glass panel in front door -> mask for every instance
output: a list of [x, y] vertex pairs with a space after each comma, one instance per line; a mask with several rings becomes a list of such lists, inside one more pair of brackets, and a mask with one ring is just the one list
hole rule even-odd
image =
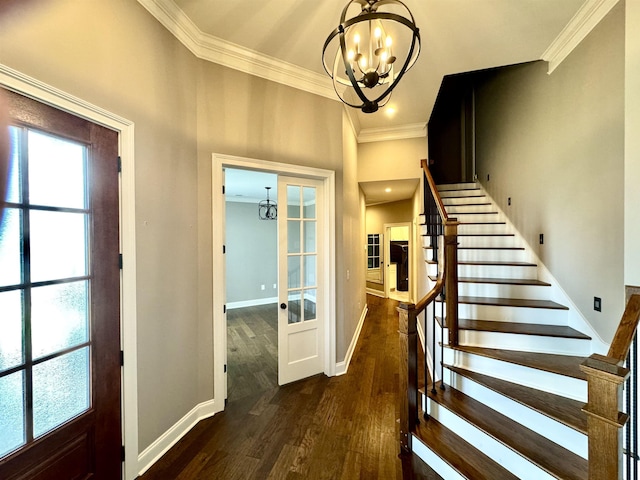
[[89, 303], [90, 279], [88, 272], [90, 240], [87, 233], [90, 219], [87, 191], [87, 149], [85, 145], [24, 127], [12, 126], [10, 130], [12, 149], [7, 199], [0, 223], [0, 371], [0, 458], [33, 441], [77, 416], [91, 407], [90, 364], [92, 344], [90, 333]]

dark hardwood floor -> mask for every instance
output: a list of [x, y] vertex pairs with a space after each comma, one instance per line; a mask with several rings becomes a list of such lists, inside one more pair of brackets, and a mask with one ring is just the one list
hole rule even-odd
[[265, 384], [252, 393], [243, 387], [223, 412], [200, 422], [144, 475], [139, 480], [210, 479], [345, 479], [405, 479], [442, 480], [413, 454], [399, 458], [398, 405], [398, 363], [399, 351], [397, 302], [368, 296], [369, 311], [347, 374], [330, 378], [320, 375], [281, 387], [266, 388]]
[[227, 379], [228, 399], [230, 403], [246, 397], [270, 390], [278, 386], [278, 333], [277, 329], [278, 313], [278, 304], [271, 304], [227, 310], [227, 358], [228, 372]]

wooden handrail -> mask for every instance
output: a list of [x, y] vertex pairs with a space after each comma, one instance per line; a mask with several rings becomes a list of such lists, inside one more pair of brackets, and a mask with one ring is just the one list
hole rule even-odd
[[622, 478], [622, 428], [628, 420], [627, 414], [618, 411], [622, 404], [623, 384], [630, 374], [630, 370], [622, 366], [627, 357], [631, 345], [634, 339], [640, 318], [640, 295], [631, 295], [607, 355], [593, 354], [582, 363], [580, 367], [587, 377], [588, 389], [588, 402], [582, 409], [587, 415], [589, 472], [589, 480], [616, 480]]
[[[401, 303], [398, 309], [399, 315], [400, 361], [399, 383], [400, 391], [400, 442], [401, 450], [405, 452], [411, 452], [411, 436], [417, 424], [418, 408], [417, 357], [417, 316], [444, 291], [446, 302], [446, 321], [449, 334], [448, 344], [456, 346], [458, 342], [458, 286], [457, 263], [457, 219], [448, 216], [434, 180], [429, 170], [427, 160], [422, 160], [421, 165], [425, 175], [426, 183], [423, 189], [429, 188], [436, 205], [443, 227], [439, 234], [444, 237], [443, 246], [445, 251], [441, 258], [444, 264], [440, 266], [440, 258], [437, 259], [439, 264], [438, 277], [434, 286], [417, 304]], [[428, 215], [425, 198], [425, 216]], [[426, 316], [425, 318], [425, 336], [426, 334]], [[431, 238], [439, 236], [434, 233]], [[435, 330], [433, 334], [435, 340]]]
[[629, 300], [608, 352], [607, 357], [614, 359], [620, 364], [626, 359], [637, 328], [640, 317], [640, 295], [632, 295]]
[[440, 215], [443, 220], [443, 223], [450, 219], [446, 211], [443, 203], [434, 180], [430, 172], [428, 165], [428, 160], [424, 159], [421, 162], [421, 166], [426, 177], [429, 188], [431, 191], [436, 202], [437, 207]]
[[426, 307], [428, 305], [442, 292], [445, 282], [445, 271], [443, 268], [442, 272], [437, 279], [436, 283], [432, 289], [420, 300], [415, 304], [415, 309], [417, 314], [421, 313]]

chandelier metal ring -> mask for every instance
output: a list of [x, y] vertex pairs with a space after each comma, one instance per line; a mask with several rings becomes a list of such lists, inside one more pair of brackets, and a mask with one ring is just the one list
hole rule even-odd
[[[373, 113], [387, 103], [393, 90], [404, 75], [415, 63], [419, 55], [421, 46], [420, 33], [413, 16], [406, 5], [399, 0], [350, 0], [342, 11], [339, 25], [328, 36], [323, 46], [323, 68], [332, 79], [334, 89], [340, 100], [350, 107], [361, 109], [364, 113]], [[396, 23], [408, 28], [411, 32], [411, 41], [403, 64], [398, 72], [394, 73], [395, 56], [388, 56], [384, 45], [381, 41], [380, 27], [376, 27], [376, 39], [372, 35], [372, 22], [376, 22], [382, 26], [383, 21]], [[347, 45], [347, 37], [351, 28], [363, 22], [369, 22], [369, 59], [365, 59], [364, 69]], [[337, 36], [340, 43], [333, 61], [333, 68], [329, 68], [327, 57], [327, 50]], [[401, 6], [407, 13], [409, 19], [396, 13], [377, 11], [378, 7], [387, 5]], [[339, 85], [350, 87], [362, 103], [355, 103], [347, 99], [339, 90]], [[373, 98], [367, 96], [364, 89], [370, 89], [387, 84], [383, 92]], [[362, 9], [361, 13], [351, 18], [346, 18], [349, 8], [357, 3]], [[354, 41], [357, 53], [359, 45], [359, 36], [357, 32], [351, 39], [358, 38]], [[354, 63], [363, 75], [360, 79], [356, 77]], [[374, 64], [373, 52], [378, 62], [373, 69], [367, 63]], [[340, 76], [339, 71], [344, 71], [346, 78]], [[377, 42], [374, 49], [373, 42]], [[358, 52], [359, 57], [364, 56]], [[391, 48], [389, 43], [389, 55]]]

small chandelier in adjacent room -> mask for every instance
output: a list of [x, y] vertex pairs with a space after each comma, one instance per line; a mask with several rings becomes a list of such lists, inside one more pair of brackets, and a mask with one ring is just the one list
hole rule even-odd
[[277, 219], [277, 203], [269, 200], [269, 191], [272, 187], [264, 187], [267, 191], [267, 199], [259, 202], [259, 218], [262, 220], [273, 220]]
[[350, 0], [343, 10], [338, 27], [328, 36], [323, 48], [323, 66], [332, 79], [334, 88], [339, 98], [348, 106], [361, 109], [365, 113], [373, 113], [388, 102], [392, 91], [406, 72], [415, 64], [420, 52], [420, 35], [412, 14], [406, 5], [399, 0]]

